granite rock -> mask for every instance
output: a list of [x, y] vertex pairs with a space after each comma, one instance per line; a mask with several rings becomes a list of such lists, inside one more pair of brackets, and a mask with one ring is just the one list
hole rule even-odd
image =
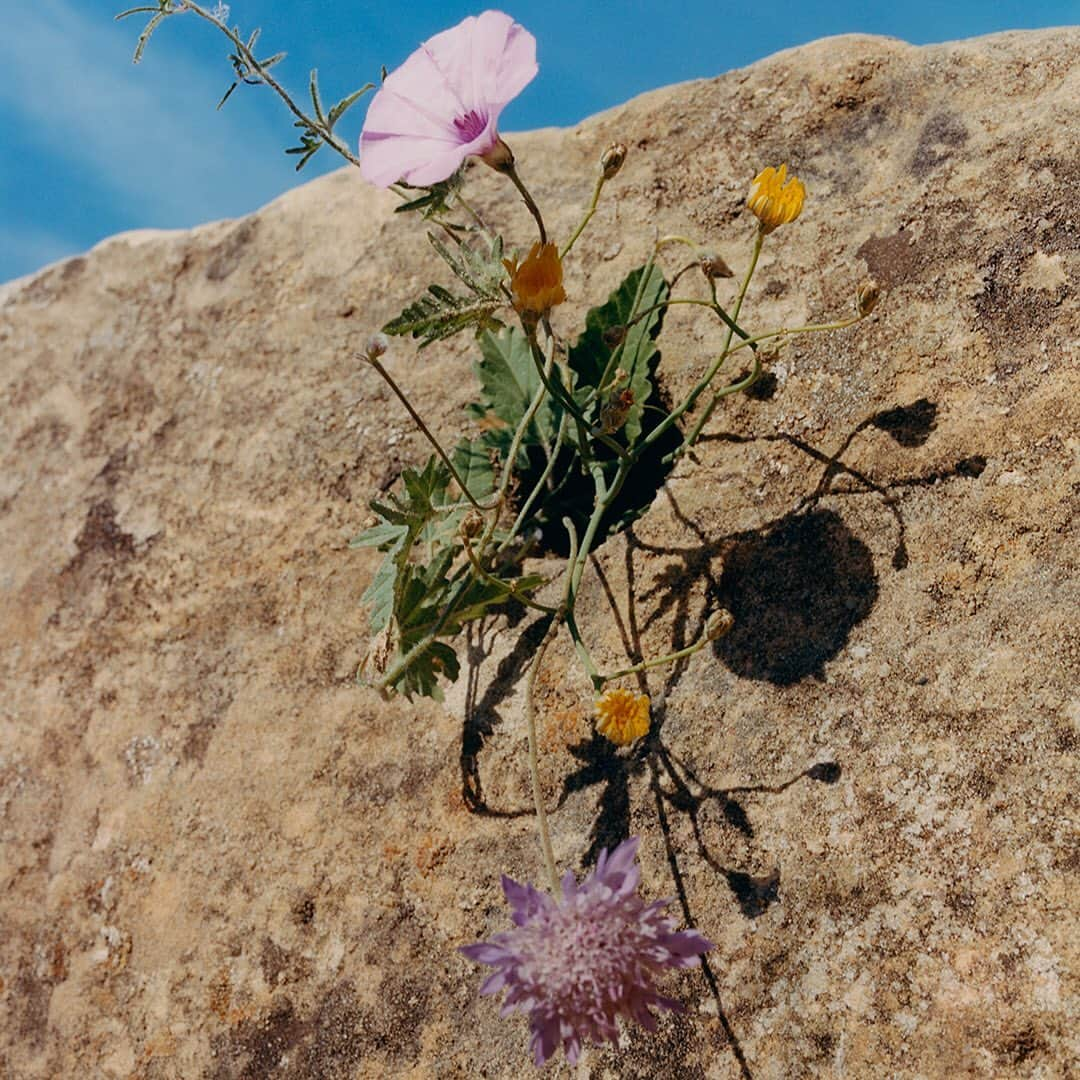
[[[589, 690], [564, 639], [549, 652], [537, 701], [557, 859], [576, 870], [629, 832], [642, 835], [643, 887], [718, 943], [707, 967], [669, 980], [688, 1011], [588, 1056], [575, 1075], [598, 1077], [1063, 1077], [1080, 1073], [1077, 975], [1080, 479], [1080, 107], [1079, 30], [1066, 28], [925, 47], [861, 35], [822, 40], [712, 79], [661, 89], [578, 125], [511, 137], [523, 174], [561, 236], [587, 202], [599, 153], [616, 138], [632, 152], [567, 269], [566, 329], [641, 261], [657, 232], [698, 235], [740, 270], [753, 229], [742, 204], [750, 177], [786, 159], [811, 193], [802, 218], [769, 238], [747, 305], [753, 328], [845, 315], [859, 280], [874, 276], [887, 295], [859, 327], [786, 346], [756, 395], [727, 400], [638, 521], [599, 549], [582, 593], [580, 622], [603, 668], [687, 644], [719, 603], [735, 613], [736, 629], [712, 648], [640, 683], [654, 696], [654, 733], [644, 747], [617, 752], [591, 734]], [[384, 700], [352, 679], [367, 642], [362, 596], [375, 563], [346, 544], [368, 519], [367, 501], [427, 455], [423, 441], [355, 350], [438, 273], [419, 224], [392, 214], [394, 199], [345, 169], [295, 190], [251, 217], [183, 232], [126, 234], [0, 290], [0, 680], [0, 1076], [17, 1078], [518, 1077], [529, 1074], [524, 1019], [502, 1020], [456, 947], [507, 925], [498, 875], [541, 880], [525, 766], [521, 675], [537, 630], [493, 619], [468, 638], [468, 664], [445, 704]], [[395, 342], [387, 363], [440, 432], [456, 431], [472, 391], [467, 340], [422, 351]], [[662, 337], [664, 390], [672, 399], [691, 385], [720, 337], [698, 317], [673, 309]], [[507, 183], [480, 166], [469, 175], [474, 204], [524, 246], [532, 224]]]

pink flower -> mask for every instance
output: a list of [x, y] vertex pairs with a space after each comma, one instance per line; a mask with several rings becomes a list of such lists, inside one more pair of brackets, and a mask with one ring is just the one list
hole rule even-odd
[[695, 930], [678, 931], [663, 911], [669, 901], [645, 904], [636, 893], [641, 874], [635, 860], [639, 839], [632, 836], [611, 852], [602, 852], [592, 873], [578, 885], [570, 871], [562, 879], [562, 896], [557, 898], [504, 876], [502, 882], [515, 928], [459, 950], [468, 958], [496, 968], [479, 989], [482, 995], [508, 990], [501, 1014], [523, 1011], [529, 1014], [534, 1062], [540, 1067], [561, 1045], [571, 1065], [576, 1063], [583, 1040], [618, 1042], [617, 1018], [632, 1019], [652, 1031], [657, 1025], [651, 1009], [682, 1010], [682, 1004], [657, 992], [654, 981], [665, 969], [694, 967], [713, 944]]
[[496, 125], [501, 111], [536, 75], [535, 38], [506, 14], [488, 10], [430, 38], [386, 79], [370, 104], [360, 140], [361, 171], [365, 178], [381, 188], [400, 180], [418, 186], [432, 185], [451, 176], [469, 155], [483, 156], [500, 144]]

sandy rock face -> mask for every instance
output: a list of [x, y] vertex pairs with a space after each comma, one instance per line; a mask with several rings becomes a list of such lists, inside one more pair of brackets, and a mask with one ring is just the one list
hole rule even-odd
[[[599, 1077], [1058, 1077], [1080, 1070], [1077, 1016], [1078, 501], [1080, 496], [1079, 32], [1065, 29], [924, 48], [863, 36], [822, 41], [715, 79], [658, 91], [569, 129], [513, 138], [522, 171], [560, 236], [576, 223], [601, 149], [618, 137], [632, 154], [567, 270], [566, 329], [642, 260], [656, 230], [698, 235], [740, 270], [750, 250], [745, 187], [760, 166], [788, 160], [811, 192], [802, 219], [770, 237], [748, 304], [753, 329], [845, 315], [858, 280], [873, 275], [888, 292], [876, 314], [853, 330], [788, 346], [755, 397], [728, 399], [643, 517], [597, 552], [579, 611], [602, 668], [685, 645], [719, 603], [738, 619], [728, 639], [642, 684], [655, 698], [653, 738], [627, 753], [591, 736], [589, 691], [564, 640], [548, 654], [539, 704], [557, 859], [581, 871], [602, 847], [640, 833], [646, 896], [680, 895], [672, 910], [718, 943], [707, 968], [668, 980], [688, 1010], [589, 1058], [578, 1074]], [[252, 217], [181, 234], [127, 235], [0, 291], [0, 541], [0, 1000], [0, 1075], [21, 1078], [518, 1077], [529, 1074], [525, 1023], [475, 995], [481, 975], [455, 948], [508, 925], [498, 875], [540, 881], [518, 698], [536, 632], [491, 621], [470, 637], [462, 678], [446, 704], [385, 702], [352, 682], [367, 630], [360, 599], [375, 562], [345, 545], [367, 520], [366, 501], [428, 453], [387, 391], [350, 354], [438, 274], [421, 228], [390, 213], [395, 202], [345, 170], [293, 192]], [[444, 433], [461, 427], [473, 347], [464, 340], [420, 353], [395, 342], [389, 367]], [[713, 327], [674, 309], [661, 340], [663, 381], [672, 398], [694, 382], [719, 340]], [[470, 179], [475, 204], [524, 246], [531, 222], [507, 185], [482, 167]]]

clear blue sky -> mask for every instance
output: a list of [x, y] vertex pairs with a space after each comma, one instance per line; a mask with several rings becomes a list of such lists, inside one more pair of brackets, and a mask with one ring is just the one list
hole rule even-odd
[[[0, 282], [83, 250], [116, 231], [147, 227], [181, 227], [251, 212], [285, 189], [339, 164], [324, 148], [298, 177], [283, 151], [293, 134], [290, 119], [266, 87], [241, 87], [220, 113], [213, 108], [231, 79], [225, 38], [190, 14], [171, 18], [155, 33], [140, 67], [130, 63], [140, 21], [112, 22], [122, 4], [111, 0], [0, 0], [4, 13], [0, 47], [0, 161]], [[540, 74], [504, 115], [504, 130], [569, 124], [651, 88], [737, 68], [783, 48], [837, 33], [867, 31], [925, 44], [1005, 30], [1080, 23], [1080, 0], [888, 2], [754, 3], [723, 0], [545, 0], [508, 0], [502, 6], [537, 37]], [[290, 55], [275, 71], [292, 93], [303, 94], [309, 68], [318, 67], [325, 97], [333, 100], [399, 63], [422, 39], [494, 4], [387, 0], [235, 0], [229, 21], [247, 31], [261, 25], [267, 53], [285, 48]], [[361, 101], [338, 130], [355, 145], [367, 103]]]

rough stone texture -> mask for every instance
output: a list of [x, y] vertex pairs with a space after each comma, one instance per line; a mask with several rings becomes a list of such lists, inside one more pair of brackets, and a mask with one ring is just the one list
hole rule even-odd
[[[752, 226], [740, 202], [762, 164], [790, 161], [811, 192], [803, 217], [768, 240], [745, 320], [755, 329], [841, 315], [868, 272], [889, 290], [877, 314], [855, 329], [790, 345], [755, 398], [730, 399], [632, 531], [607, 542], [586, 582], [581, 621], [603, 667], [691, 641], [707, 606], [726, 602], [739, 621], [731, 638], [647, 683], [657, 702], [655, 738], [629, 755], [590, 738], [588, 688], [563, 640], [549, 655], [539, 705], [557, 857], [580, 869], [601, 845], [640, 831], [647, 894], [681, 894], [695, 923], [718, 943], [708, 970], [670, 981], [689, 1009], [615, 1051], [592, 1051], [578, 1074], [599, 1077], [1064, 1077], [1080, 1070], [1077, 1018], [1078, 442], [1080, 31], [1063, 29], [923, 48], [869, 36], [824, 40], [715, 79], [660, 90], [566, 131], [546, 130], [513, 139], [524, 174], [562, 236], [588, 197], [598, 152], [617, 136], [633, 151], [569, 268], [565, 329], [643, 258], [655, 232], [693, 232], [743, 267]], [[383, 701], [351, 680], [366, 641], [361, 597], [374, 562], [345, 544], [367, 519], [366, 500], [427, 453], [392, 398], [349, 353], [427, 284], [434, 264], [419, 226], [391, 216], [393, 201], [345, 170], [296, 190], [252, 217], [179, 234], [124, 235], [0, 292], [3, 424], [0, 430], [0, 844], [0, 1076], [23, 1077], [516, 1077], [528, 1074], [524, 1020], [502, 1021], [455, 947], [506, 925], [498, 874], [540, 879], [524, 763], [520, 673], [535, 638], [494, 621], [469, 641], [470, 667], [446, 705]], [[471, 390], [466, 341], [420, 354], [395, 345], [390, 366], [442, 431], [456, 428]], [[686, 390], [720, 338], [688, 309], [672, 313], [663, 341], [666, 392]], [[505, 183], [480, 167], [471, 180], [475, 203], [524, 245], [531, 223]]]

